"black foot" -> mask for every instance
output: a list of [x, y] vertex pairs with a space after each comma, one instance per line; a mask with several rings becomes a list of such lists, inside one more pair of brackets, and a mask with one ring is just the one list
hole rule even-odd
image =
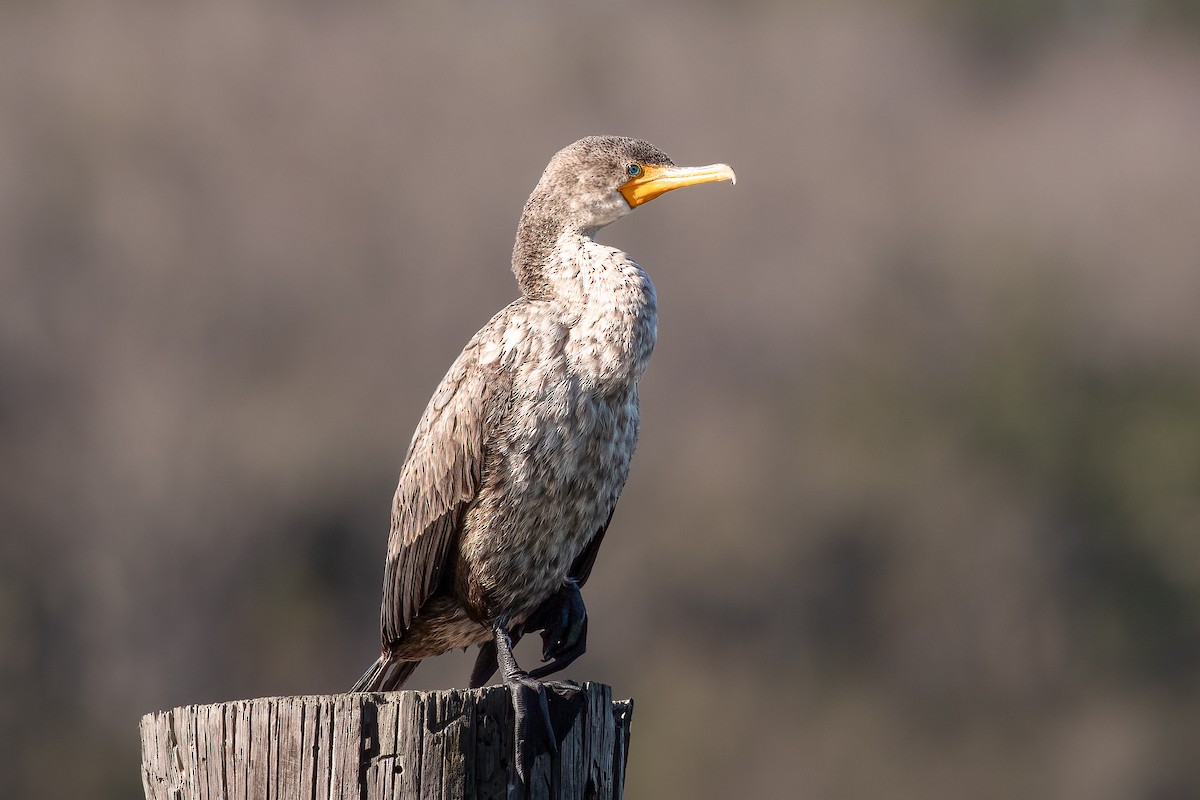
[[509, 684], [515, 716], [515, 763], [519, 780], [527, 786], [537, 757], [543, 754], [558, 755], [560, 731], [564, 734], [571, 728], [587, 700], [578, 683], [554, 681], [542, 682], [526, 676]]
[[518, 777], [522, 783], [528, 785], [534, 762], [537, 756], [543, 753], [558, 755], [558, 746], [543, 684], [519, 668], [512, 653], [512, 641], [502, 621], [494, 627], [494, 647], [497, 661], [511, 694], [515, 724], [515, 763]]
[[[495, 638], [480, 645], [476, 660], [473, 668], [470, 680], [470, 688], [475, 689], [486, 685], [498, 669], [497, 650]], [[523, 635], [523, 626], [512, 628], [509, 632], [509, 639], [514, 648]]]
[[517, 772], [522, 783], [528, 784], [536, 757], [544, 752], [557, 756], [558, 750], [545, 689], [540, 682], [523, 673], [506, 682], [511, 692], [515, 726], [515, 753]]
[[567, 579], [561, 589], [541, 604], [527, 620], [525, 627], [530, 630], [542, 630], [543, 649], [542, 660], [552, 662], [532, 671], [532, 677], [541, 678], [561, 670], [586, 652], [587, 624], [587, 613], [578, 584], [575, 580]]

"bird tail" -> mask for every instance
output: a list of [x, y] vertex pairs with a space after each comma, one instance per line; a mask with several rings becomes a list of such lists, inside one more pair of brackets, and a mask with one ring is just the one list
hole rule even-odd
[[350, 691], [355, 692], [382, 692], [399, 690], [418, 665], [420, 661], [402, 661], [394, 659], [390, 654], [384, 653], [367, 671], [359, 680]]

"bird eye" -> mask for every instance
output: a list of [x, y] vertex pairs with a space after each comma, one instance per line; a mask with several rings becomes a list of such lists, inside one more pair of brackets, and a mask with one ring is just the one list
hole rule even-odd
[[629, 165], [626, 170], [631, 177], [635, 177], [641, 174], [643, 168], [638, 164], [634, 163]]

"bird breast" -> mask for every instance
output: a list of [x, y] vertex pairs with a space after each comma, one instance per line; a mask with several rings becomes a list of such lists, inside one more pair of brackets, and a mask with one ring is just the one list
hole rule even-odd
[[512, 376], [512, 395], [502, 426], [491, 442], [479, 494], [464, 517], [460, 568], [468, 571], [492, 607], [520, 618], [560, 586], [574, 560], [606, 521], [625, 483], [638, 433], [637, 381], [650, 359], [657, 328], [654, 287], [642, 269], [617, 251], [592, 244], [595, 249], [581, 249], [555, 273], [554, 298], [511, 305], [504, 331], [480, 356]]
[[596, 243], [587, 237], [560, 240], [558, 251], [560, 262], [552, 272], [553, 299], [549, 301], [557, 308], [565, 330], [564, 355], [570, 372], [589, 389], [621, 391], [634, 384], [646, 368], [655, 343], [657, 330], [657, 305], [655, 289], [647, 274], [623, 252]]

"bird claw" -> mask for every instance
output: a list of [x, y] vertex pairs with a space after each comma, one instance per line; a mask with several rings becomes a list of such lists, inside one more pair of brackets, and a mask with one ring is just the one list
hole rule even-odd
[[565, 668], [586, 652], [586, 643], [587, 620], [584, 618], [578, 635], [566, 642], [558, 641], [553, 648], [546, 647], [543, 660], [554, 659], [530, 672], [531, 677], [539, 679], [548, 676]]
[[[561, 589], [541, 604], [521, 627], [507, 628], [507, 620], [501, 619], [494, 627], [492, 640], [481, 645], [470, 681], [473, 688], [483, 685], [498, 668], [502, 671], [505, 683], [509, 688], [514, 717], [515, 735], [515, 768], [520, 781], [527, 786], [537, 757], [544, 752], [556, 757], [559, 749], [546, 692], [548, 687], [559, 698], [570, 702], [576, 714], [581, 688], [573, 682], [540, 682], [540, 678], [560, 670], [584, 653], [586, 645], [587, 613], [576, 581], [567, 579]], [[554, 660], [531, 672], [519, 670], [511, 649], [524, 631], [543, 630], [543, 660]]]
[[[522, 784], [528, 785], [535, 760], [541, 754], [547, 753], [555, 758], [559, 752], [557, 736], [551, 717], [546, 691], [548, 685], [559, 697], [570, 698], [577, 711], [580, 687], [564, 684], [544, 684], [519, 667], [512, 653], [513, 639], [507, 627], [507, 620], [502, 618], [494, 625], [492, 647], [482, 647], [476, 666], [476, 676], [490, 669], [493, 663], [498, 664], [509, 692], [514, 714], [514, 758], [517, 775]], [[520, 628], [515, 635], [520, 636]]]
[[553, 757], [559, 752], [544, 685], [523, 671], [506, 680], [510, 689], [515, 725], [515, 751], [516, 771], [521, 782], [527, 785], [537, 756], [547, 752]]
[[515, 718], [515, 764], [518, 778], [527, 787], [538, 755], [548, 754], [553, 758], [559, 756], [559, 740], [574, 724], [587, 700], [581, 686], [573, 681], [536, 681], [529, 675], [518, 675], [514, 683], [509, 683]]
[[531, 672], [532, 677], [542, 677], [563, 669], [586, 651], [587, 613], [577, 581], [568, 578], [559, 590], [539, 606], [525, 623], [528, 630], [542, 630], [542, 660], [552, 662]]
[[[542, 630], [542, 662], [550, 662], [529, 673], [532, 678], [539, 679], [561, 670], [586, 652], [587, 613], [577, 581], [567, 578], [561, 589], [547, 599], [529, 616], [524, 625], [511, 631], [510, 642], [515, 645], [524, 631]], [[496, 641], [489, 641], [480, 645], [470, 680], [470, 688], [477, 688], [486, 684], [499, 667]]]

